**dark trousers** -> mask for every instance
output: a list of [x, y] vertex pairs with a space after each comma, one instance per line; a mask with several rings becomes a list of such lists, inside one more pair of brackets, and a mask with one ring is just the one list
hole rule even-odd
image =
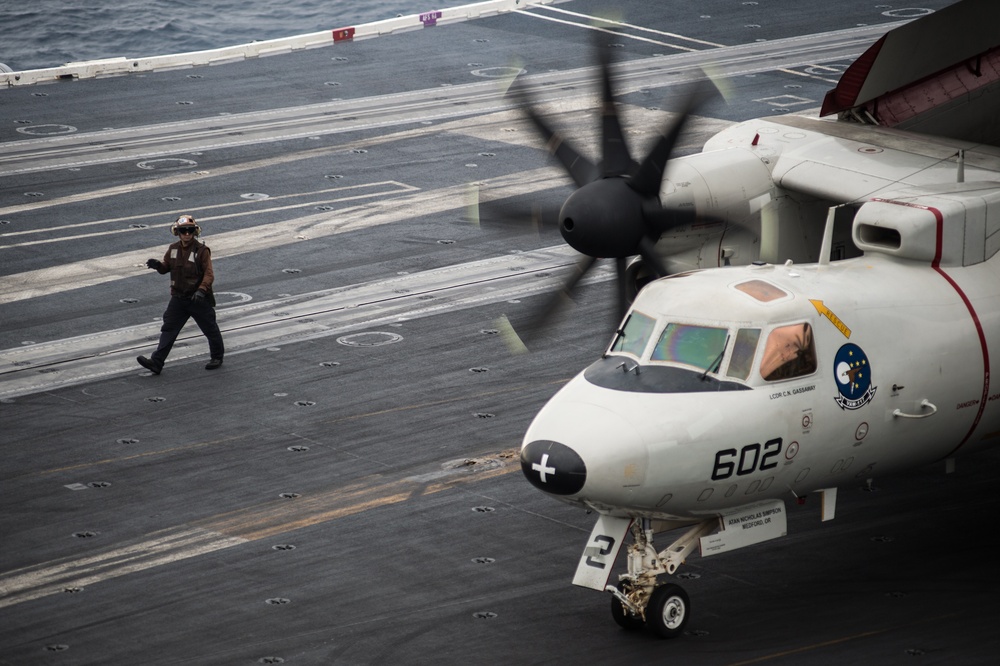
[[215, 309], [204, 300], [193, 300], [172, 296], [163, 315], [163, 323], [158, 348], [151, 356], [152, 360], [162, 365], [165, 361], [183, 327], [187, 322], [189, 318], [193, 318], [209, 342], [210, 357], [214, 359], [222, 359], [224, 355], [224, 346], [222, 336], [216, 320]]

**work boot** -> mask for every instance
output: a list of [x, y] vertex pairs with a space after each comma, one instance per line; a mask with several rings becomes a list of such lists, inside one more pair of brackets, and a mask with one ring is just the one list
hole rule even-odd
[[138, 356], [136, 360], [142, 366], [148, 370], [153, 374], [156, 375], [160, 374], [163, 365], [143, 356]]
[[223, 358], [213, 358], [206, 364], [205, 369], [208, 370], [213, 370], [219, 368], [223, 363]]

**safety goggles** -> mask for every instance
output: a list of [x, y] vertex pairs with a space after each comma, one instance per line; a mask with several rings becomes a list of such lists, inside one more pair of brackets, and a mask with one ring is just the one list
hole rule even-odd
[[194, 234], [196, 230], [192, 227], [177, 227], [177, 234]]

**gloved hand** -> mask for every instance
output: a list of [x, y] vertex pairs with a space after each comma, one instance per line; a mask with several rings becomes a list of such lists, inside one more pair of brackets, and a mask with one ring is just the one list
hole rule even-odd
[[192, 301], [203, 301], [206, 297], [205, 292], [199, 289], [194, 292], [192, 296]]
[[147, 268], [152, 269], [159, 270], [162, 266], [162, 262], [156, 259], [150, 259], [147, 260], [146, 264]]

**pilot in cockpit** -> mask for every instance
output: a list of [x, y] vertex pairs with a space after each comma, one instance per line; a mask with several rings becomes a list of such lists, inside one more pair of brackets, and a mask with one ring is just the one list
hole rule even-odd
[[811, 374], [816, 371], [817, 363], [811, 328], [809, 323], [802, 323], [775, 328], [769, 336], [761, 358], [760, 373], [765, 381], [776, 381]]

